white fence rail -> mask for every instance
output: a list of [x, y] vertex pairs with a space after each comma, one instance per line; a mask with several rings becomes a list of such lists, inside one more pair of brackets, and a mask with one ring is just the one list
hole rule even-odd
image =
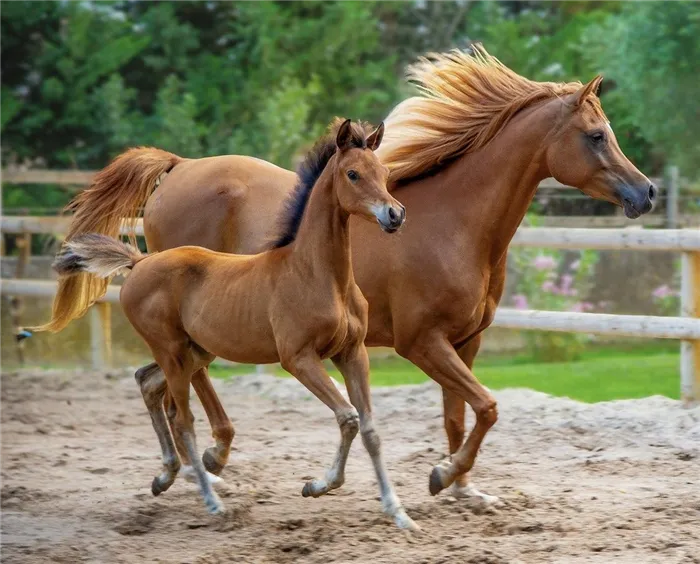
[[[542, 311], [524, 311], [505, 308], [499, 308], [493, 325], [497, 327], [533, 330], [594, 333], [598, 334], [681, 340], [681, 396], [686, 401], [700, 401], [700, 229], [645, 230], [632, 228], [624, 229], [594, 229], [532, 228], [520, 227], [513, 240], [512, 246], [543, 247], [566, 249], [619, 249], [653, 251], [676, 251], [682, 253], [681, 317], [669, 317]], [[69, 218], [32, 218], [2, 217], [2, 233], [62, 233], [68, 225]], [[52, 281], [5, 279], [2, 283], [2, 294], [30, 296], [53, 296], [57, 284]], [[102, 302], [118, 302], [119, 287], [111, 286]], [[100, 363], [104, 357], [99, 354], [100, 347], [93, 342], [93, 362]], [[94, 330], [93, 340], [108, 341], [102, 331]], [[96, 315], [91, 319], [105, 324], [103, 311], [100, 318]], [[142, 234], [142, 225], [139, 219], [138, 229]]]

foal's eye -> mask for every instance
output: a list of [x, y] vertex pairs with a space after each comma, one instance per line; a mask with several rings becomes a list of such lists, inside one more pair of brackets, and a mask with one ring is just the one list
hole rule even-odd
[[353, 170], [349, 170], [347, 173], [348, 178], [352, 181], [354, 182], [360, 179], [358, 172], [357, 174], [357, 172]]
[[589, 139], [595, 144], [602, 144], [605, 140], [605, 134], [602, 132], [599, 131], [589, 134]]

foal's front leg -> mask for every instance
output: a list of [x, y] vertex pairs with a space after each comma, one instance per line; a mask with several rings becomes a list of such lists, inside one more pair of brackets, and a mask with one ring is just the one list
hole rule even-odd
[[326, 472], [324, 479], [314, 479], [305, 484], [302, 491], [304, 497], [318, 497], [338, 488], [345, 482], [345, 468], [351, 445], [359, 429], [359, 420], [357, 412], [342, 396], [328, 375], [319, 357], [314, 353], [308, 352], [289, 359], [282, 359], [282, 367], [295, 376], [301, 383], [334, 412], [341, 432], [341, 441], [332, 465]]
[[369, 383], [369, 361], [366, 349], [363, 343], [353, 345], [332, 359], [344, 377], [350, 400], [359, 413], [360, 427], [363, 443], [371, 458], [379, 484], [382, 506], [385, 513], [392, 517], [394, 521], [400, 528], [414, 530], [420, 529], [405, 512], [390, 480], [382, 454], [379, 435], [375, 429], [372, 417], [370, 388]]

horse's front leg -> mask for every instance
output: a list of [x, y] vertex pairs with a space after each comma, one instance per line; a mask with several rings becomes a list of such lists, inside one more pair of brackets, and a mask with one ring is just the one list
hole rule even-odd
[[[445, 430], [447, 435], [450, 455], [454, 455], [464, 443], [466, 417], [464, 400], [456, 394], [445, 388], [442, 388]], [[472, 498], [479, 499], [488, 504], [497, 503], [498, 497], [480, 492], [469, 480], [469, 476], [466, 472], [457, 476], [449, 492], [456, 498]], [[459, 356], [471, 371], [474, 360], [478, 352], [481, 342], [481, 334], [478, 334], [457, 350]], [[443, 462], [443, 465], [449, 465], [449, 460]]]
[[439, 384], [460, 399], [469, 403], [476, 415], [476, 423], [466, 442], [459, 446], [449, 462], [440, 464], [435, 467], [430, 477], [429, 488], [433, 496], [456, 481], [457, 477], [465, 474], [472, 468], [481, 444], [487, 432], [498, 419], [496, 401], [487, 390], [483, 387], [444, 336], [434, 332], [427, 332], [423, 335], [418, 335], [410, 340], [410, 345], [406, 347], [397, 346], [397, 352], [418, 366]]
[[420, 529], [405, 512], [390, 480], [382, 454], [380, 438], [373, 423], [369, 379], [369, 362], [366, 348], [363, 343], [355, 343], [336, 356], [332, 360], [344, 377], [350, 401], [359, 413], [360, 431], [364, 445], [369, 454], [375, 470], [379, 486], [382, 505], [384, 512], [391, 517], [400, 528], [412, 530]]

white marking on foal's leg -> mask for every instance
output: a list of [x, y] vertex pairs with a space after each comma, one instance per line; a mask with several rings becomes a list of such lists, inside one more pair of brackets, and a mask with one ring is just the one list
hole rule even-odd
[[331, 490], [336, 489], [343, 485], [345, 478], [344, 472], [351, 445], [359, 429], [359, 417], [356, 410], [352, 409], [338, 414], [337, 419], [341, 433], [341, 442], [338, 449], [331, 468], [327, 470], [323, 480], [315, 479], [308, 482], [304, 485], [302, 492], [303, 497], [319, 497], [327, 493]]
[[210, 514], [216, 515], [224, 512], [224, 507], [218, 495], [213, 490], [211, 484], [206, 476], [206, 471], [198, 455], [194, 434], [188, 431], [184, 431], [181, 435], [191, 461], [199, 486], [200, 492], [204, 500], [206, 507]]
[[382, 455], [381, 448], [380, 439], [374, 427], [371, 416], [365, 415], [361, 420], [361, 431], [363, 443], [371, 458], [380, 488], [380, 493], [383, 511], [393, 519], [395, 523], [399, 528], [408, 530], [419, 531], [420, 527], [407, 515], [401, 504], [399, 497], [395, 492], [387, 471]]
[[[178, 474], [183, 477], [187, 482], [191, 483], [198, 484], [197, 474], [193, 466], [189, 465], [182, 465]], [[209, 472], [206, 472], [206, 476], [210, 484], [215, 485], [223, 483], [223, 479]]]

